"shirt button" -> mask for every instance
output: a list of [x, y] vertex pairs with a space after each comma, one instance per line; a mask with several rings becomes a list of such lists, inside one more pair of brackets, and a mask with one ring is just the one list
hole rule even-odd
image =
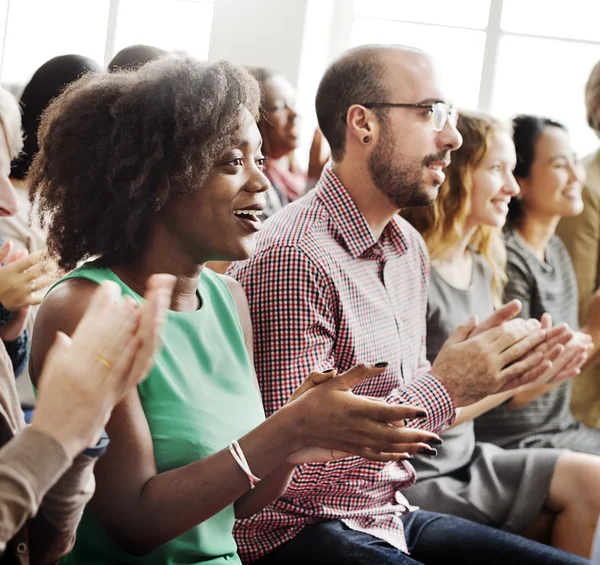
[[24, 542], [20, 542], [17, 546], [16, 548], [16, 552], [20, 555], [26, 553], [27, 549], [27, 544]]

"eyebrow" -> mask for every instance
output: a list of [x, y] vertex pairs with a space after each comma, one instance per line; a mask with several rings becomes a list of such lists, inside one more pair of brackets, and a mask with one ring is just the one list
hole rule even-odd
[[[559, 154], [550, 158], [549, 162], [552, 162], [556, 160], [563, 159], [569, 161], [569, 155]], [[575, 155], [571, 155], [571, 157], [575, 158]]]
[[452, 104], [445, 101], [446, 100], [435, 98], [427, 98], [418, 102], [418, 104], [428, 105], [429, 104], [443, 103], [450, 107], [452, 106]]

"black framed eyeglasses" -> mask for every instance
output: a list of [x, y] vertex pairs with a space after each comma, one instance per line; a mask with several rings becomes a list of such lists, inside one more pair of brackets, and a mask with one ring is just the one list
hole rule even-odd
[[430, 113], [430, 119], [435, 131], [439, 132], [443, 131], [449, 119], [453, 125], [456, 126], [458, 115], [457, 109], [442, 102], [437, 102], [432, 104], [410, 103], [395, 103], [373, 102], [359, 104], [366, 108], [389, 107], [393, 108], [424, 109], [428, 109]]

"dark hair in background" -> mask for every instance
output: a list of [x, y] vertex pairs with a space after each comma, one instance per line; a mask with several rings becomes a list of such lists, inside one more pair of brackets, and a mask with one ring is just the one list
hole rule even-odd
[[157, 47], [141, 44], [138, 44], [122, 48], [112, 59], [108, 65], [108, 72], [114, 73], [120, 70], [136, 70], [147, 63], [167, 53], [167, 51]]
[[[513, 135], [513, 141], [515, 145], [516, 155], [517, 159], [514, 174], [515, 178], [525, 179], [529, 177], [532, 165], [535, 160], [535, 148], [538, 140], [545, 128], [550, 127], [557, 127], [567, 131], [564, 125], [546, 117], [530, 115], [519, 115], [512, 119]], [[516, 226], [521, 220], [524, 212], [521, 200], [513, 196], [509, 205], [509, 209], [507, 217], [507, 225]]]
[[130, 260], [145, 248], [149, 222], [153, 213], [162, 209], [171, 196], [191, 195], [203, 185], [214, 163], [239, 135], [241, 109], [245, 106], [257, 120], [260, 97], [258, 85], [253, 77], [244, 69], [224, 61], [208, 64], [185, 56], [169, 55], [144, 65], [139, 71], [99, 75], [89, 74], [69, 86], [49, 107], [42, 119], [39, 131], [40, 149], [32, 165], [29, 180], [32, 202], [37, 196], [42, 225], [48, 227], [48, 247], [63, 268], [72, 269], [82, 260], [100, 256], [109, 266]]
[[[362, 46], [346, 52], [328, 67], [320, 82], [316, 97], [316, 110], [319, 126], [330, 146], [333, 160], [338, 161], [343, 157], [345, 148], [346, 114], [351, 105], [370, 102], [382, 102], [387, 101], [388, 90], [384, 85], [385, 69], [380, 58], [383, 46]], [[387, 109], [377, 109], [378, 116], [383, 120], [387, 115]]]
[[37, 70], [21, 94], [20, 103], [22, 110], [22, 127], [24, 134], [24, 145], [22, 153], [11, 163], [11, 176], [17, 179], [24, 179], [27, 175], [32, 161], [38, 150], [38, 143], [37, 132], [41, 116], [43, 112], [54, 98], [59, 95], [66, 86], [88, 72], [102, 72], [101, 66], [92, 59], [79, 55], [71, 54], [52, 58], [41, 66]]

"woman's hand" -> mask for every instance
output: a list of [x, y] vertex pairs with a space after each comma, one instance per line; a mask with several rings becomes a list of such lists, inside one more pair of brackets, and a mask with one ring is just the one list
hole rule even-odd
[[[113, 282], [104, 282], [96, 291], [86, 312], [71, 338], [59, 333], [46, 358], [38, 385], [39, 395], [32, 426], [59, 442], [69, 456], [74, 457], [87, 447], [95, 444], [114, 407], [127, 393], [147, 376], [153, 364], [153, 357], [159, 343], [159, 334], [170, 300], [175, 278], [168, 275], [154, 275], [149, 281], [145, 304], [141, 307], [131, 299], [122, 300], [119, 287]], [[64, 406], [68, 398], [68, 407]]]
[[0, 303], [11, 312], [17, 312], [21, 309], [40, 303], [45, 293], [45, 289], [57, 279], [57, 265], [47, 257], [46, 250], [40, 250], [31, 254], [26, 251], [18, 251], [11, 254], [12, 242], [6, 242], [0, 249], [0, 294]]
[[410, 458], [408, 454], [417, 453], [422, 450], [433, 452], [428, 443], [437, 444], [441, 443], [439, 436], [430, 432], [405, 427], [407, 419], [427, 417], [427, 413], [423, 408], [404, 405], [389, 405], [384, 400], [354, 395], [352, 389], [365, 380], [385, 372], [385, 367], [361, 364], [340, 375], [334, 369], [324, 373], [313, 372], [294, 393], [283, 410], [295, 411], [295, 425], [301, 437], [302, 446], [288, 458], [288, 462], [295, 464], [330, 461], [355, 455], [378, 461], [392, 461]]

